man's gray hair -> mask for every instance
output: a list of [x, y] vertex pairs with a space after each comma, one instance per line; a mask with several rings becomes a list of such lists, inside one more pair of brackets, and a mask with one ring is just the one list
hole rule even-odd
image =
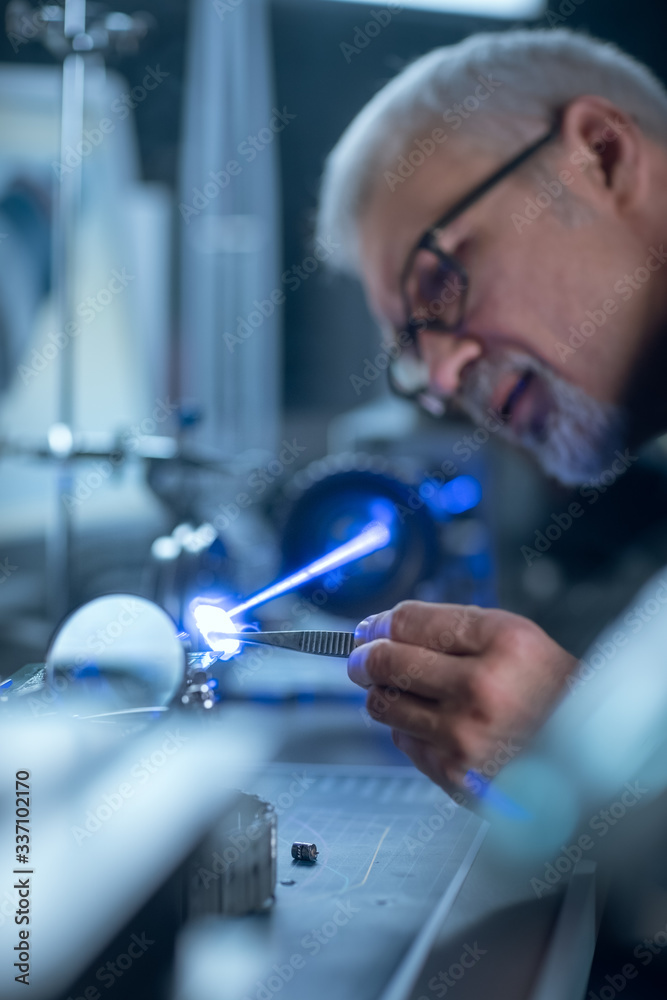
[[396, 172], [401, 157], [410, 152], [413, 163], [429, 153], [428, 139], [438, 130], [439, 146], [458, 128], [474, 141], [504, 151], [516, 150], [518, 141], [535, 138], [562, 108], [579, 95], [595, 95], [607, 99], [632, 118], [651, 138], [667, 143], [667, 91], [648, 68], [613, 45], [563, 28], [475, 34], [455, 45], [438, 48], [413, 62], [378, 92], [355, 117], [327, 158], [322, 183], [317, 226], [318, 236], [331, 238], [342, 246], [331, 261], [338, 269], [354, 273], [359, 270], [359, 245], [358, 226], [371, 193], [383, 176], [389, 185], [401, 183]]

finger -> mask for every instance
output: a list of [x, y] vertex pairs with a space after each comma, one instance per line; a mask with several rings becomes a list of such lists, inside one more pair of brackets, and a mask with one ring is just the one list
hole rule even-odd
[[449, 793], [464, 786], [465, 770], [455, 758], [449, 756], [440, 749], [415, 737], [398, 730], [392, 730], [392, 739], [397, 748], [407, 755], [417, 768], [436, 784]]
[[420, 646], [403, 644], [386, 639], [376, 639], [354, 649], [348, 660], [348, 676], [359, 686], [367, 688], [375, 685], [409, 691], [424, 698], [437, 700], [445, 697], [458, 704], [466, 704], [470, 699], [470, 682], [473, 671], [471, 659], [436, 652]]
[[450, 604], [438, 604], [416, 601], [404, 601], [387, 611], [371, 616], [360, 623], [355, 631], [355, 637], [358, 645], [381, 638], [388, 638], [392, 640], [456, 654], [474, 654], [482, 651], [488, 643], [499, 614], [495, 609], [484, 609], [479, 607]]
[[463, 751], [452, 730], [444, 725], [442, 715], [435, 703], [427, 701], [409, 693], [401, 692], [396, 689], [372, 687], [369, 691], [367, 699], [367, 711], [372, 718], [401, 732], [433, 745], [453, 760], [463, 762]]
[[431, 702], [395, 688], [372, 686], [369, 690], [366, 703], [367, 711], [372, 718], [385, 724], [424, 739], [434, 739], [438, 733], [439, 721], [436, 702]]
[[448, 762], [450, 775], [456, 773], [458, 781], [470, 770], [488, 758], [488, 738], [483, 727], [479, 727], [470, 719], [462, 725], [460, 713], [443, 704], [423, 699], [408, 692], [374, 686], [369, 690], [366, 705], [369, 716], [395, 730], [429, 745]]

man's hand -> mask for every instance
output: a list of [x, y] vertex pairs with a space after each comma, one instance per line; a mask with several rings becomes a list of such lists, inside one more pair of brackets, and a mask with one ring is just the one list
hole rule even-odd
[[390, 726], [395, 744], [411, 758], [417, 767], [442, 787], [462, 786], [467, 772], [474, 769], [489, 778], [521, 748], [554, 706], [577, 660], [548, 637], [544, 631], [526, 618], [498, 609], [406, 601], [361, 623], [356, 631], [358, 645], [348, 660], [348, 674], [353, 681], [368, 690], [367, 709], [372, 717]]

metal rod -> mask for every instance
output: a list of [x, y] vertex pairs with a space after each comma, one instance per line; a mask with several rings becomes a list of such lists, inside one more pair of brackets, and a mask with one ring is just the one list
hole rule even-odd
[[[55, 216], [53, 240], [53, 283], [56, 294], [58, 330], [61, 336], [74, 319], [76, 307], [76, 255], [81, 203], [81, 166], [62, 173], [56, 180]], [[72, 516], [62, 499], [73, 490], [73, 472], [68, 457], [64, 456], [57, 461], [55, 479], [55, 510], [47, 537], [47, 603], [49, 616], [57, 622], [69, 611], [71, 574]], [[76, 149], [82, 138], [84, 125], [85, 63], [82, 53], [72, 52], [64, 59], [62, 78], [60, 148], [60, 162], [64, 162], [68, 148]], [[71, 431], [75, 418], [75, 342], [70, 341], [58, 357], [57, 422]], [[86, 0], [66, 0], [64, 29], [66, 38], [72, 38], [85, 31]]]

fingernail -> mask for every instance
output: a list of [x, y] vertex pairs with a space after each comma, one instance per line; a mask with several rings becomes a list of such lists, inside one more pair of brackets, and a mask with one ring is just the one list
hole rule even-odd
[[366, 641], [374, 616], [362, 620], [356, 627], [354, 635], [356, 643], [360, 643]]
[[348, 671], [355, 668], [358, 664], [359, 660], [362, 658], [363, 654], [359, 647], [356, 647], [352, 649], [347, 661]]

